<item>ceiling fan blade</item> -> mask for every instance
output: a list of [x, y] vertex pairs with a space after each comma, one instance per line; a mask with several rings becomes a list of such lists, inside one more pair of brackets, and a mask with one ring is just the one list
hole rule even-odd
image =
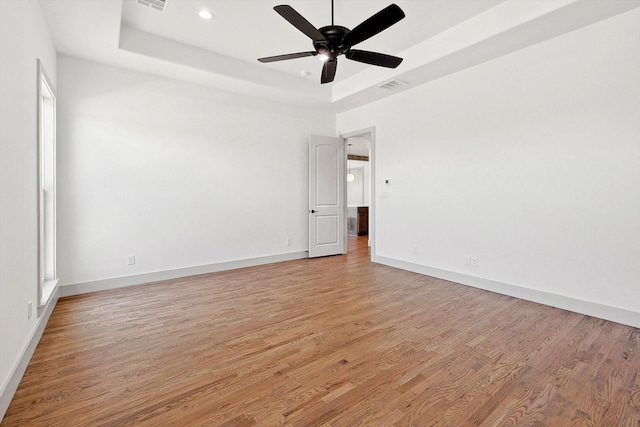
[[324, 35], [289, 5], [279, 5], [274, 7], [274, 10], [295, 27], [314, 41], [325, 41], [327, 40]]
[[359, 50], [350, 50], [344, 55], [349, 59], [373, 65], [385, 67], [390, 68], [396, 68], [404, 60], [401, 58], [385, 54], [374, 52]]
[[324, 62], [322, 71], [321, 82], [323, 84], [331, 82], [334, 80], [337, 68], [337, 58], [331, 58]]
[[343, 43], [349, 46], [353, 46], [375, 35], [398, 22], [405, 17], [405, 15], [401, 8], [395, 4], [391, 4], [391, 5], [380, 11], [357, 26], [346, 35], [343, 40]]
[[268, 57], [258, 58], [258, 62], [267, 63], [286, 60], [293, 59], [310, 56], [316, 56], [318, 53], [314, 51], [310, 51], [306, 52], [303, 52], [287, 54]]

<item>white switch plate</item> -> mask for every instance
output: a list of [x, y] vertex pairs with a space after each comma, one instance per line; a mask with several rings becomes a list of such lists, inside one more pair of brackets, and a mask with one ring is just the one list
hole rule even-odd
[[129, 255], [127, 258], [127, 265], [135, 265], [135, 255]]

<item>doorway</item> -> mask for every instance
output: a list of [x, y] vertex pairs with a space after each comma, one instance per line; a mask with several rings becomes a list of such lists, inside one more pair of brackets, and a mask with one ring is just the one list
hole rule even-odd
[[[347, 217], [347, 227], [349, 235], [354, 235], [354, 223], [356, 228], [355, 235], [360, 234], [365, 228], [368, 236], [368, 245], [371, 249], [371, 254], [373, 254], [375, 242], [375, 163], [375, 127], [364, 129], [339, 135], [346, 140], [347, 168], [347, 208], [348, 212]], [[366, 227], [358, 226], [358, 221], [354, 217], [362, 219], [364, 210], [367, 214]]]

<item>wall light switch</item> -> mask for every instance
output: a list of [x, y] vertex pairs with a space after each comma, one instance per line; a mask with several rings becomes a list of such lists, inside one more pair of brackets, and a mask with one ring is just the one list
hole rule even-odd
[[127, 258], [127, 265], [135, 265], [135, 255], [129, 255]]

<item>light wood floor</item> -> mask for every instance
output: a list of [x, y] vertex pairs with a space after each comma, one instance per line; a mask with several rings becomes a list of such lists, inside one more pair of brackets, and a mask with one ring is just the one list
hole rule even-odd
[[499, 426], [640, 426], [640, 333], [639, 329], [370, 263], [365, 238], [351, 238], [349, 255], [310, 260], [298, 260], [60, 299], [2, 425], [11, 426], [178, 426], [197, 425], [220, 426]]

